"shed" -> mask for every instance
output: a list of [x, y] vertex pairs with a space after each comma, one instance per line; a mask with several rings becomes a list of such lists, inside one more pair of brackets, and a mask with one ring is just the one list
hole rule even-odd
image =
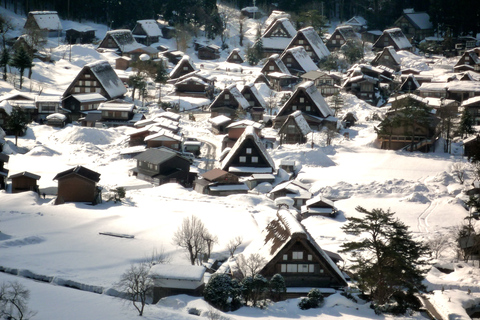
[[58, 191], [57, 198], [55, 202], [57, 204], [62, 204], [65, 202], [88, 202], [94, 204], [101, 203], [101, 189], [97, 187], [97, 183], [99, 182], [101, 174], [91, 170], [82, 166], [78, 166], [59, 173], [52, 179], [58, 181]]
[[41, 177], [38, 175], [25, 171], [20, 173], [9, 176], [8, 179], [12, 181], [12, 193], [18, 193], [27, 191], [31, 191], [39, 193], [39, 190], [37, 182]]

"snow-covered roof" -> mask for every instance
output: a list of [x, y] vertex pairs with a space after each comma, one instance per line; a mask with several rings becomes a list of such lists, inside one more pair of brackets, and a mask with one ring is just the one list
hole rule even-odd
[[91, 102], [98, 102], [107, 101], [107, 99], [105, 97], [98, 93], [87, 93], [83, 94], [76, 94], [70, 95], [78, 101], [82, 103]]
[[[247, 168], [247, 170], [253, 170], [247, 172], [258, 173], [271, 173], [275, 168], [275, 163], [258, 136], [252, 126], [247, 126], [244, 131], [222, 162], [221, 170], [225, 170], [225, 169], [232, 159], [240, 149], [246, 140], [249, 139], [253, 141], [257, 147], [258, 150], [263, 156], [267, 162], [271, 168], [259, 168], [263, 170], [254, 171], [255, 168]], [[231, 166], [229, 172], [234, 172]], [[271, 169], [266, 171], [265, 169]]]
[[208, 186], [211, 191], [237, 191], [235, 190], [242, 191], [247, 191], [249, 190], [248, 186], [244, 183], [240, 183], [242, 184], [224, 184]]
[[51, 114], [47, 116], [46, 117], [47, 120], [54, 119], [56, 119], [64, 121], [67, 119], [66, 115], [59, 113], [54, 113], [52, 114]]
[[239, 105], [240, 106], [244, 109], [246, 109], [250, 107], [249, 103], [241, 93], [236, 86], [236, 84], [231, 84], [222, 91], [215, 99], [210, 106], [214, 106], [219, 99], [224, 96], [225, 93], [228, 93], [232, 95]]
[[423, 82], [417, 90], [421, 91], [419, 92], [426, 91], [441, 91], [446, 92], [447, 88], [447, 83], [428, 82]]
[[172, 70], [169, 75], [171, 77], [177, 72], [179, 68], [184, 66], [185, 63], [187, 63], [195, 70], [196, 70], [195, 66], [192, 61], [189, 55], [183, 55], [183, 57], [181, 59], [175, 66]]
[[137, 42], [133, 36], [132, 32], [130, 30], [126, 29], [117, 29], [119, 30], [115, 30], [107, 31], [106, 36], [106, 37], [110, 35], [122, 52], [130, 52], [140, 48], [144, 48], [147, 47]]
[[448, 91], [454, 91], [473, 92], [480, 92], [480, 82], [478, 81], [463, 81], [455, 80], [457, 81], [452, 81], [447, 83], [446, 86]]
[[158, 117], [163, 118], [161, 117], [166, 118], [175, 121], [179, 121], [181, 117], [181, 115], [173, 112], [167, 111], [165, 112], [163, 112], [157, 115], [157, 119]]
[[59, 95], [52, 95], [50, 96], [46, 95], [42, 95], [40, 96], [35, 96], [35, 102], [48, 102], [61, 103], [61, 101], [62, 97]]
[[292, 75], [289, 73], [276, 72], [273, 72], [268, 74], [268, 76], [272, 78], [297, 78], [297, 77]]
[[162, 36], [162, 33], [156, 21], [152, 19], [149, 19], [145, 20], [138, 20], [137, 22], [142, 28], [149, 37], [153, 37]]
[[401, 63], [401, 59], [399, 55], [398, 55], [393, 47], [394, 46], [389, 46], [385, 48], [384, 47], [384, 51], [388, 51], [392, 57], [396, 64], [400, 65]]
[[402, 82], [402, 86], [408, 81], [412, 81], [415, 85], [416, 88], [420, 87], [420, 85], [417, 80], [415, 76], [416, 75], [410, 74], [405, 78], [405, 79], [403, 83]]
[[251, 6], [249, 7], [245, 7], [241, 9], [241, 11], [245, 11], [251, 13], [259, 12], [259, 10], [257, 6]]
[[306, 201], [306, 206], [311, 206], [311, 205], [321, 201], [327, 204], [332, 207], [334, 207], [334, 203], [333, 201], [326, 198], [321, 195], [318, 195]]
[[291, 180], [279, 184], [274, 188], [272, 189], [270, 193], [274, 193], [282, 190], [286, 190], [290, 192], [291, 194], [296, 195], [302, 198], [311, 199], [312, 195], [309, 191], [309, 186], [296, 180]]
[[367, 26], [367, 22], [363, 17], [359, 16], [355, 16], [344, 23], [348, 25], [363, 27], [362, 26]]
[[43, 30], [62, 30], [62, 25], [59, 18], [58, 13], [55, 11], [32, 11], [28, 14], [32, 15], [36, 22], [39, 28]]
[[433, 29], [433, 25], [431, 21], [430, 22], [430, 17], [428, 13], [424, 12], [405, 12], [404, 14], [407, 19], [419, 29], [424, 30]]
[[245, 128], [249, 126], [251, 126], [256, 129], [261, 129], [265, 126], [263, 125], [265, 124], [246, 119], [244, 119], [232, 123], [227, 126], [227, 128]]
[[0, 103], [1, 101], [10, 100], [35, 100], [35, 97], [27, 93], [19, 92], [13, 92], [6, 95], [0, 97]]
[[296, 90], [289, 99], [282, 107], [277, 114], [279, 115], [283, 114], [284, 110], [289, 104], [290, 100], [294, 98], [299, 90], [304, 90], [305, 92], [310, 98], [313, 101], [319, 112], [323, 117], [327, 117], [335, 114], [329, 106], [320, 92], [312, 81], [306, 81], [298, 86]]
[[7, 115], [10, 115], [12, 112], [13, 107], [12, 106], [8, 101], [9, 100], [4, 100], [0, 102], [0, 109], [3, 109]]
[[406, 94], [404, 94], [393, 97], [391, 97], [388, 99], [388, 103], [390, 103], [401, 100], [410, 98], [425, 104], [426, 105], [428, 104], [428, 100], [427, 100], [424, 98], [414, 94], [408, 93]]
[[124, 95], [127, 91], [123, 83], [115, 72], [107, 60], [101, 60], [85, 65], [85, 68], [89, 68], [98, 80], [111, 99], [117, 97]]
[[311, 129], [307, 122], [303, 116], [301, 111], [299, 110], [298, 110], [289, 115], [289, 116], [286, 121], [288, 121], [288, 118], [293, 118], [299, 128], [301, 132], [304, 136], [311, 132]]
[[120, 111], [133, 112], [134, 107], [136, 106], [132, 103], [112, 102], [107, 102], [105, 103], [101, 103], [97, 109], [97, 110], [101, 111], [105, 110]]
[[182, 140], [181, 136], [177, 135], [170, 131], [169, 130], [161, 129], [156, 133], [149, 135], [145, 137], [144, 141], [148, 141], [152, 140], [157, 141], [180, 141]]
[[262, 47], [266, 49], [270, 49], [283, 50], [288, 46], [292, 39], [293, 38], [287, 37], [262, 37]]
[[302, 69], [306, 72], [311, 71], [319, 69], [318, 68], [306, 51], [303, 46], [299, 46], [288, 49], [283, 53], [282, 54], [281, 58], [283, 61], [283, 57], [289, 53], [293, 56], [295, 60], [299, 63]]
[[475, 96], [477, 97], [473, 97], [463, 101], [461, 105], [462, 106], [466, 106], [477, 103], [480, 103], [480, 96]]
[[282, 18], [290, 18], [290, 14], [287, 13], [283, 11], [275, 10], [274, 10], [266, 20], [265, 23], [265, 25], [267, 28], [275, 21]]
[[[266, 62], [271, 61], [277, 65], [281, 72], [282, 73], [288, 75], [290, 75], [290, 73], [288, 69], [280, 58], [280, 55], [276, 54], [272, 54]], [[269, 73], [269, 77], [271, 74], [273, 73]]]
[[412, 47], [412, 46], [406, 37], [403, 33], [400, 28], [392, 28], [390, 29], [384, 30], [384, 34], [385, 33], [389, 34], [391, 38], [395, 43], [399, 49], [399, 50], [408, 49]]
[[358, 37], [353, 28], [351, 25], [341, 25], [336, 28], [336, 32], [337, 30], [343, 37], [346, 40], [358, 38]]
[[255, 86], [254, 83], [251, 83], [244, 86], [250, 88], [251, 91], [253, 95], [254, 95], [261, 107], [266, 108], [267, 106], [265, 100], [264, 100], [262, 95], [259, 92]]
[[313, 27], [308, 27], [298, 31], [298, 33], [302, 33], [305, 37], [309, 43], [311, 47], [320, 60], [321, 59], [329, 55], [330, 55], [330, 51], [328, 49], [325, 45], [320, 37]]
[[204, 266], [185, 265], [167, 264], [157, 264], [152, 266], [148, 274], [154, 279], [158, 279], [173, 280], [171, 279], [190, 281], [200, 281], [204, 276], [206, 269]]
[[228, 122], [233, 120], [224, 115], [220, 115], [213, 118], [209, 118], [208, 121], [209, 122], [215, 125], [220, 125]]

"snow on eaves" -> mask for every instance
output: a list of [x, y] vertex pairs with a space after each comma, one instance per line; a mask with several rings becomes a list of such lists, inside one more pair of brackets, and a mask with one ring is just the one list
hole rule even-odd
[[317, 56], [321, 59], [330, 55], [330, 51], [328, 49], [325, 45], [320, 37], [313, 27], [308, 27], [298, 31], [298, 33], [302, 33], [305, 37], [311, 46]]
[[126, 29], [117, 29], [119, 30], [115, 30], [107, 31], [107, 35], [109, 35], [113, 38], [117, 45], [121, 50], [123, 52], [130, 52], [135, 50], [138, 49], [147, 47], [137, 42], [133, 36], [132, 32], [130, 30]]
[[54, 31], [55, 30], [62, 30], [62, 25], [59, 18], [58, 13], [55, 11], [33, 11], [28, 14], [32, 15], [36, 22], [39, 28], [39, 29], [44, 30]]
[[156, 21], [152, 19], [148, 19], [146, 20], [138, 20], [137, 23], [141, 25], [142, 28], [149, 37], [153, 37], [162, 36], [162, 33]]
[[173, 280], [171, 279], [179, 280], [196, 281], [200, 281], [204, 276], [206, 269], [204, 266], [183, 265], [167, 264], [157, 264], [152, 266], [148, 274], [154, 279], [158, 279]]
[[433, 25], [431, 21], [430, 22], [430, 17], [428, 13], [424, 12], [416, 12], [418, 13], [413, 12], [415, 13], [404, 13], [408, 20], [409, 20], [420, 29], [423, 30], [433, 29]]
[[287, 50], [282, 54], [281, 59], [288, 53], [292, 54], [292, 55], [296, 61], [300, 64], [301, 68], [306, 72], [307, 72], [319, 69], [318, 68], [313, 61], [306, 51], [303, 46], [296, 46], [298, 47], [294, 47]]
[[299, 110], [297, 110], [288, 117], [293, 117], [294, 120], [299, 128], [301, 132], [304, 136], [311, 132], [311, 129], [307, 122], [303, 116], [301, 111]]
[[384, 29], [384, 33], [388, 33], [399, 49], [400, 50], [411, 48], [412, 46], [401, 30], [400, 28], [393, 28], [385, 30]]
[[195, 70], [196, 70], [195, 66], [192, 61], [189, 55], [184, 55], [181, 59], [175, 66], [172, 70], [169, 75], [171, 77], [176, 73], [179, 68], [184, 66], [185, 63], [187, 63]]
[[333, 111], [329, 106], [320, 92], [312, 81], [308, 81], [300, 85], [300, 87], [305, 88], [305, 92], [309, 95], [311, 99], [315, 104], [318, 109], [323, 116], [326, 117], [333, 115], [335, 115]]
[[267, 106], [265, 101], [263, 98], [263, 97], [258, 91], [254, 84], [255, 83], [251, 83], [244, 86], [249, 87], [253, 95], [254, 95], [258, 102], [261, 106], [261, 107], [266, 108]]
[[108, 61], [103, 60], [91, 63], [84, 66], [89, 68], [93, 73], [107, 93], [111, 98], [115, 98], [124, 95], [127, 91], [123, 83], [115, 72], [111, 66]]

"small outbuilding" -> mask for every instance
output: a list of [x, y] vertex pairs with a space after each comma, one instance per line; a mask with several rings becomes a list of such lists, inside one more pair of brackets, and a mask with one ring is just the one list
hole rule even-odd
[[12, 183], [12, 193], [18, 193], [27, 191], [31, 191], [39, 193], [39, 190], [37, 182], [41, 177], [41, 176], [25, 171], [23, 172], [12, 175], [8, 178]]
[[97, 183], [99, 182], [101, 174], [91, 170], [82, 166], [76, 166], [76, 167], [66, 170], [57, 174], [53, 180], [58, 180], [58, 189], [57, 198], [54, 204], [62, 204], [66, 202], [88, 202], [93, 204], [97, 204], [101, 202], [101, 188], [97, 187]]

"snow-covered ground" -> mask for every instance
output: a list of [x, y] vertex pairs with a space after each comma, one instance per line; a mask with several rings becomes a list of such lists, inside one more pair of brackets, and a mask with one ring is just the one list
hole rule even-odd
[[[96, 206], [73, 203], [54, 206], [51, 193], [44, 200], [32, 193], [10, 194], [0, 191], [0, 268], [15, 275], [0, 272], [0, 282], [18, 280], [31, 290], [30, 308], [38, 312], [34, 319], [137, 319], [136, 311], [122, 300], [110, 296], [121, 274], [132, 264], [143, 260], [157, 250], [162, 250], [169, 254], [172, 263], [189, 264], [186, 255], [171, 243], [171, 238], [183, 218], [193, 214], [199, 216], [211, 233], [217, 235], [219, 240], [212, 253], [218, 257], [227, 255], [226, 244], [237, 235], [243, 236], [242, 251], [276, 212], [273, 202], [262, 194], [254, 194], [219, 197], [206, 196], [173, 184], [153, 187], [128, 175], [128, 170], [136, 165], [134, 160], [121, 158], [120, 153], [127, 145], [129, 128], [103, 129], [68, 126], [62, 129], [31, 124], [25, 137], [19, 138], [19, 146], [27, 150], [24, 154], [17, 152], [10, 136], [5, 151], [11, 154], [8, 167], [11, 175], [25, 170], [40, 175], [39, 186], [43, 189], [56, 186], [54, 175], [75, 165], [83, 165], [102, 174], [100, 184], [105, 191], [122, 185], [128, 189], [126, 200], [120, 204], [105, 202]], [[407, 224], [417, 240], [426, 241], [437, 235], [452, 236], [455, 227], [463, 223], [467, 212], [462, 205], [462, 190], [474, 177], [468, 172], [466, 184], [461, 185], [452, 172], [452, 164], [467, 161], [461, 157], [443, 153], [441, 141], [433, 154], [414, 153], [380, 150], [373, 147], [375, 121], [370, 120], [373, 113], [381, 113], [385, 110], [370, 106], [350, 95], [345, 95], [343, 112], [355, 111], [360, 121], [348, 130], [350, 140], [338, 135], [331, 146], [326, 146], [323, 134], [313, 133], [313, 150], [310, 141], [304, 145], [285, 145], [269, 151], [277, 164], [283, 159], [297, 160], [301, 167], [298, 179], [311, 185], [311, 191], [336, 200], [340, 213], [337, 218], [309, 217], [303, 223], [322, 248], [337, 251], [342, 243], [353, 238], [340, 230], [348, 217], [359, 216], [354, 207], [391, 209], [401, 221]], [[464, 309], [478, 303], [480, 296], [480, 271], [464, 263], [455, 262], [455, 249], [447, 248], [437, 262], [454, 270], [448, 275], [433, 269], [427, 275], [426, 284], [434, 293], [431, 300], [446, 319], [468, 319]], [[75, 45], [71, 47], [54, 44], [59, 39], [51, 39], [49, 43], [53, 63], [35, 62], [31, 81], [25, 81], [25, 90], [45, 94], [61, 94], [84, 64], [105, 58], [113, 63], [113, 57], [97, 53], [92, 45]], [[311, 319], [321, 317], [325, 319], [392, 319], [392, 316], [376, 316], [367, 304], [356, 304], [338, 294], [327, 298], [323, 308], [303, 311], [298, 308], [296, 299], [272, 304], [265, 309], [244, 308], [224, 315], [225, 319]], [[146, 306], [145, 319], [199, 319], [186, 311], [190, 308], [200, 309], [204, 318], [210, 309], [202, 299], [185, 296], [176, 296], [161, 300], [157, 305]], [[221, 88], [230, 83], [244, 84], [252, 80], [260, 68], [243, 65], [241, 71], [221, 62], [229, 55], [226, 49], [218, 61], [208, 62], [198, 60], [191, 48], [188, 52], [198, 66], [217, 77], [216, 85]], [[197, 121], [189, 121], [186, 115], [181, 120], [182, 133], [214, 144], [220, 153], [221, 136], [211, 134], [206, 116], [196, 115]], [[450, 71], [453, 61], [440, 60], [435, 63], [409, 53], [400, 53], [403, 64], [440, 76]], [[0, 8], [1, 15], [7, 13], [18, 30], [26, 19]], [[256, 21], [248, 18], [246, 35], [251, 39], [255, 37]], [[134, 235], [133, 239], [103, 236], [99, 232], [112, 232]], [[5, 93], [13, 90], [13, 84], [1, 81], [0, 92]], [[108, 27], [91, 24], [97, 31], [97, 37], [102, 38]], [[238, 44], [233, 25], [231, 32], [231, 49]], [[203, 102], [184, 100], [185, 109]], [[420, 313], [395, 319], [423, 319]], [[270, 93], [268, 88], [258, 87], [267, 101]], [[25, 277], [46, 278], [50, 283], [32, 281]], [[65, 283], [83, 289], [79, 291], [64, 287]], [[174, 48], [174, 41], [166, 40], [166, 44]], [[174, 101], [179, 97], [165, 97], [166, 101]], [[264, 134], [274, 134], [274, 129], [267, 129]], [[65, 26], [74, 22], [62, 21]]]

